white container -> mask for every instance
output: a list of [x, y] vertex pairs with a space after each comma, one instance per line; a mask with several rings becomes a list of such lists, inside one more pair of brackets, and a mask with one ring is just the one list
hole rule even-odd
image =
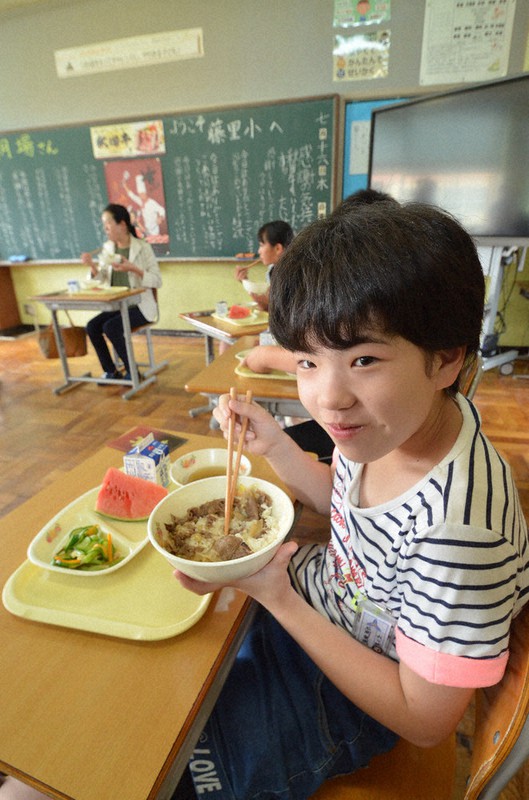
[[126, 474], [138, 477], [161, 485], [167, 487], [170, 482], [169, 478], [170, 462], [168, 445], [155, 440], [152, 433], [151, 433], [136, 446], [129, 451], [124, 457], [124, 470]]

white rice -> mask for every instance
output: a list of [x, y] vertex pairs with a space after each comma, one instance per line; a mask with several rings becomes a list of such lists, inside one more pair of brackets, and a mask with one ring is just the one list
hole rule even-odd
[[[213, 543], [224, 538], [224, 500], [220, 498], [203, 505], [207, 506], [214, 503], [221, 505], [223, 510], [217, 509], [216, 514], [208, 513], [190, 520], [179, 519], [172, 515], [172, 519], [163, 526], [165, 530], [158, 529], [158, 538], [161, 545], [171, 553], [191, 560], [200, 561], [215, 562], [223, 560], [213, 548]], [[253, 487], [239, 489], [234, 501], [229, 533], [245, 543], [251, 552], [257, 552], [275, 541], [279, 532], [278, 522], [273, 513], [272, 502], [269, 496]], [[259, 503], [259, 519], [249, 519], [244, 513], [244, 504], [249, 497], [256, 501], [258, 497], [264, 502]], [[181, 548], [178, 544], [185, 539], [185, 545]], [[187, 548], [197, 549], [192, 555]]]

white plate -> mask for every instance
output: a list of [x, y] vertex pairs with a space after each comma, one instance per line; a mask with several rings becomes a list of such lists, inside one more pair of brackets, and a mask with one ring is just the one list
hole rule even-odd
[[[42, 568], [64, 575], [70, 575], [93, 578], [110, 574], [126, 565], [148, 542], [147, 520], [134, 522], [114, 520], [99, 515], [95, 510], [96, 500], [100, 487], [98, 486], [79, 497], [67, 506], [45, 525], [29, 545], [27, 553], [30, 562]], [[122, 559], [108, 568], [94, 571], [75, 569], [69, 569], [52, 564], [52, 558], [67, 542], [73, 529], [79, 527], [93, 524], [98, 525], [103, 532], [111, 534], [114, 546]]]

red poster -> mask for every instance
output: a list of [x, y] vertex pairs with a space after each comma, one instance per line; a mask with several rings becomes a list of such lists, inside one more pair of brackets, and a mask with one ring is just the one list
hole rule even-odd
[[104, 166], [109, 202], [121, 204], [128, 209], [139, 238], [144, 238], [151, 244], [158, 255], [169, 254], [169, 240], [166, 207], [160, 158], [138, 158], [136, 159], [123, 159], [105, 162]]

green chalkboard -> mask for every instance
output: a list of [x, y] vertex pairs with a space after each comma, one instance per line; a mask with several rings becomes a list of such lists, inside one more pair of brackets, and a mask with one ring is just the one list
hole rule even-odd
[[[193, 259], [226, 258], [257, 250], [256, 233], [262, 223], [272, 219], [288, 220], [296, 232], [317, 217], [329, 213], [335, 200], [337, 96], [322, 97], [150, 118], [158, 126], [157, 147], [149, 149], [143, 140], [138, 149], [129, 152], [118, 140], [132, 138], [120, 132], [149, 126], [145, 121], [108, 122], [84, 126], [0, 134], [0, 261], [21, 257], [40, 261], [77, 259], [83, 250], [92, 250], [102, 242], [101, 211], [109, 201], [127, 204], [138, 224], [138, 230], [149, 239], [160, 257]], [[142, 205], [149, 196], [151, 208]], [[141, 189], [147, 191], [141, 202]]]

